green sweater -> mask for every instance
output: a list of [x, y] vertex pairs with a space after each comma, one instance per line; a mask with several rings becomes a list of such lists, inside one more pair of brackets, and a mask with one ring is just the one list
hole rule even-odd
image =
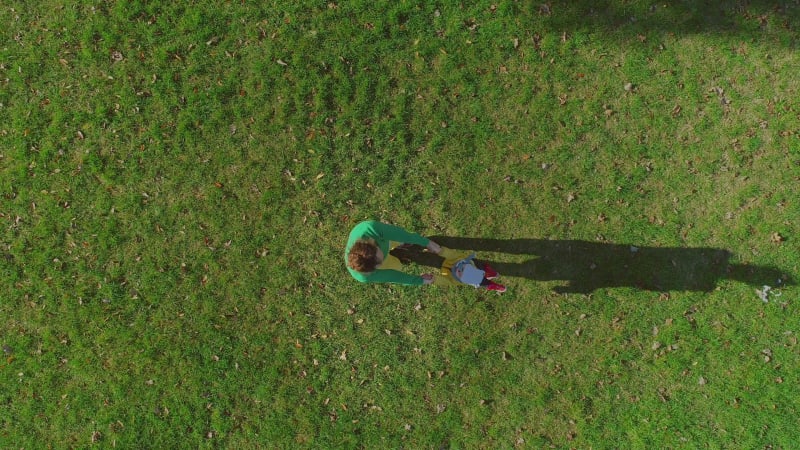
[[[411, 233], [399, 227], [375, 221], [363, 221], [355, 226], [350, 233], [345, 252], [345, 261], [347, 265], [347, 259], [350, 249], [358, 240], [367, 239], [374, 239], [384, 256], [388, 258], [390, 241], [427, 246], [430, 240], [415, 233]], [[361, 282], [382, 283], [395, 283], [407, 285], [422, 285], [424, 279], [420, 276], [407, 274], [396, 270], [383, 270], [378, 267], [375, 271], [366, 274], [355, 271], [348, 266], [348, 270], [355, 279]]]

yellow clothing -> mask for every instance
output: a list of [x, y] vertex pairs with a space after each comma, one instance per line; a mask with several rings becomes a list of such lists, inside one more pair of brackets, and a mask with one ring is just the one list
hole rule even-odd
[[[400, 260], [396, 257], [388, 253], [384, 255], [384, 261], [375, 269], [386, 270], [402, 270], [402, 264]], [[404, 244], [396, 241], [390, 241], [389, 246], [389, 251], [390, 251], [399, 246]]]
[[469, 251], [460, 251], [442, 247], [441, 248], [440, 256], [444, 257], [444, 261], [440, 269], [439, 273], [434, 274], [434, 279], [433, 284], [439, 286], [454, 286], [463, 284], [453, 278], [451, 270], [454, 264], [460, 260], [469, 256], [473, 252]]

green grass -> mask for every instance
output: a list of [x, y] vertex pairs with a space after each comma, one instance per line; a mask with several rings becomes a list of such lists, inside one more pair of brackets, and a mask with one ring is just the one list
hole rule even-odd
[[[800, 138], [796, 5], [773, 6], [761, 1], [657, 4], [642, 2], [484, 2], [419, 5], [409, 2], [81, 2], [72, 6], [44, 0], [0, 7], [3, 43], [0, 47], [0, 310], [3, 316], [0, 447], [129, 448], [792, 448], [800, 409], [794, 389], [800, 379], [794, 286], [763, 304], [754, 291], [776, 274], [798, 279], [797, 233]], [[392, 222], [431, 237], [498, 239], [479, 254], [509, 269], [504, 296], [472, 290], [358, 284], [348, 276], [341, 258], [350, 227], [367, 217]], [[698, 248], [730, 252], [730, 273]], [[562, 248], [570, 243], [592, 249], [576, 261]], [[568, 278], [591, 292], [560, 294]], [[643, 249], [628, 267], [620, 263], [630, 245]], [[658, 281], [637, 278], [653, 267]], [[646, 256], [660, 247], [662, 260]]]

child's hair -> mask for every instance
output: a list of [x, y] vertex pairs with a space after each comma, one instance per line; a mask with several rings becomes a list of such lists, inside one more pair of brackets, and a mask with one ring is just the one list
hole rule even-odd
[[377, 246], [373, 241], [359, 240], [351, 247], [348, 256], [348, 264], [351, 269], [361, 273], [369, 273], [374, 271], [377, 265]]

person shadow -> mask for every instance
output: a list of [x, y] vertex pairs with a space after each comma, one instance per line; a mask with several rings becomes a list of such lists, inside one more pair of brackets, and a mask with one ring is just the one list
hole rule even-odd
[[[463, 237], [433, 236], [429, 238], [447, 248], [476, 252], [480, 261], [488, 263], [503, 276], [516, 277], [539, 281], [557, 281], [565, 283], [554, 288], [555, 292], [589, 294], [600, 288], [626, 287], [659, 292], [682, 291], [710, 292], [714, 290], [720, 280], [727, 279], [739, 281], [760, 288], [765, 285], [775, 288], [791, 284], [791, 279], [778, 267], [732, 263], [733, 253], [725, 249], [711, 248], [649, 247], [577, 240], [517, 239], [491, 239]], [[390, 252], [405, 263], [412, 263], [439, 268], [444, 259], [418, 246], [403, 246]], [[529, 258], [521, 262], [506, 262], [481, 258], [481, 253], [521, 255]]]

